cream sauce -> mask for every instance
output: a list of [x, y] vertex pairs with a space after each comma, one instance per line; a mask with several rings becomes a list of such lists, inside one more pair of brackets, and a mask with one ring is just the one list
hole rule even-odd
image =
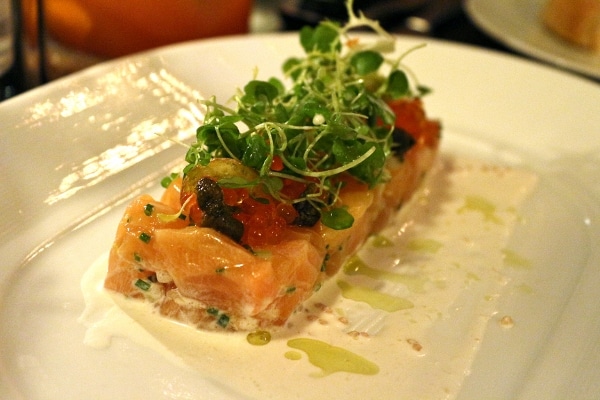
[[510, 273], [520, 268], [533, 268], [525, 254], [518, 254], [509, 248], [509, 240], [514, 227], [525, 222], [519, 215], [527, 198], [535, 188], [537, 176], [522, 170], [489, 166], [476, 161], [446, 157], [421, 190], [393, 219], [385, 230], [370, 239], [337, 276], [327, 282], [290, 320], [285, 328], [269, 332], [241, 333], [204, 332], [160, 317], [146, 304], [103, 291], [102, 284], [106, 270], [106, 257], [94, 264], [82, 279], [82, 289], [87, 307], [80, 320], [88, 327], [84, 342], [99, 349], [110, 346], [111, 338], [119, 337], [162, 354], [174, 364], [198, 371], [199, 376], [214, 380], [252, 398], [275, 399], [294, 397], [362, 399], [367, 398], [411, 398], [452, 399], [458, 394], [483, 338], [485, 328], [497, 312], [496, 305], [510, 279]]

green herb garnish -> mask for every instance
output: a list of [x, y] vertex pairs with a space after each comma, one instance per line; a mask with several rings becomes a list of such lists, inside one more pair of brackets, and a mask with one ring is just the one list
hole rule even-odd
[[213, 307], [210, 307], [206, 309], [207, 313], [211, 315], [216, 316], [219, 314], [219, 310], [218, 309]]
[[149, 243], [151, 239], [151, 236], [148, 234], [144, 232], [142, 232], [139, 236], [139, 238], [142, 242], [147, 243]]
[[291, 294], [295, 292], [296, 291], [296, 287], [295, 286], [291, 286], [287, 288], [286, 287], [285, 293], [287, 294]]
[[217, 324], [223, 328], [226, 328], [229, 323], [230, 318], [229, 316], [225, 314], [221, 314], [217, 320]]
[[224, 313], [220, 313], [219, 309], [212, 307], [210, 307], [206, 309], [207, 313], [217, 318], [216, 322], [220, 327], [225, 328], [226, 328], [229, 323], [230, 319], [228, 315]]
[[151, 216], [154, 208], [154, 205], [153, 205], [149, 203], [144, 206], [144, 214], [147, 216]]
[[143, 291], [147, 291], [150, 289], [151, 285], [151, 283], [143, 280], [141, 279], [137, 279], [134, 285]]
[[[408, 52], [394, 59], [384, 56], [394, 50], [394, 38], [380, 27], [379, 23], [353, 11], [353, 0], [346, 3], [349, 20], [344, 26], [331, 21], [321, 22], [316, 28], [306, 27], [300, 31], [300, 42], [305, 52], [304, 58], [290, 58], [283, 63], [283, 73], [292, 81], [289, 89], [276, 77], [265, 80], [254, 79], [241, 88], [235, 97], [236, 109], [219, 104], [214, 97], [202, 102], [206, 107], [205, 119], [186, 155], [185, 174], [198, 165], [206, 165], [214, 158], [232, 158], [257, 171], [259, 178], [251, 182], [232, 179], [218, 183], [225, 187], [243, 187], [261, 185], [265, 191], [279, 201], [290, 203], [308, 202], [319, 211], [323, 224], [334, 229], [345, 229], [351, 227], [354, 219], [339, 203], [339, 193], [344, 184], [343, 176], [348, 174], [371, 187], [386, 180], [385, 163], [392, 146], [395, 115], [386, 102], [396, 99], [421, 95], [421, 89], [413, 90], [401, 61]], [[312, 188], [299, 198], [287, 198], [281, 191], [285, 179], [303, 183]], [[367, 27], [375, 32], [377, 36], [368, 38], [365, 44], [349, 36], [350, 30]], [[273, 168], [275, 161], [282, 164], [282, 168]]]
[[172, 173], [162, 179], [161, 181], [161, 185], [163, 188], [167, 188], [171, 183], [172, 181], [176, 179], [179, 175], [178, 173]]

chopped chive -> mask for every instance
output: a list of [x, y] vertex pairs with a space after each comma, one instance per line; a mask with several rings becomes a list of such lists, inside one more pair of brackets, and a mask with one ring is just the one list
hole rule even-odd
[[224, 314], [220, 314], [222, 315], [218, 318], [217, 323], [220, 326], [224, 328], [226, 328], [228, 324], [230, 319], [228, 315]]
[[172, 181], [176, 179], [179, 175], [178, 173], [171, 173], [171, 174], [161, 179], [161, 185], [163, 188], [167, 188], [171, 183]]
[[295, 286], [291, 286], [286, 289], [286, 294], [290, 294], [295, 292], [296, 291], [296, 287]]
[[150, 239], [151, 241], [151, 236], [148, 234], [144, 232], [143, 232], [139, 235], [139, 239], [145, 243], [149, 243]]
[[147, 291], [150, 289], [151, 285], [152, 284], [141, 279], [137, 279], [136, 283], [135, 281], [135, 286], [139, 288], [140, 290]]
[[149, 203], [144, 206], [144, 214], [147, 216], [151, 216], [154, 208], [154, 205], [153, 205]]
[[218, 309], [213, 307], [210, 307], [206, 309], [207, 313], [214, 316], [218, 315], [219, 312]]
[[142, 257], [137, 253], [134, 252], [134, 256], [133, 254], [134, 259], [136, 262], [140, 262], [142, 261]]
[[324, 257], [323, 262], [321, 266], [321, 272], [325, 272], [327, 268], [327, 262], [328, 262], [330, 258], [330, 254], [328, 253], [326, 253]]

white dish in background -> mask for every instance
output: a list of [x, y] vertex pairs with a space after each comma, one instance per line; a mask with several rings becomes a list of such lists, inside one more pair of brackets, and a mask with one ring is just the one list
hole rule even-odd
[[[278, 75], [282, 59], [299, 51], [296, 34], [215, 39], [170, 47], [93, 67], [0, 104], [0, 159], [2, 170], [0, 237], [0, 397], [4, 399], [80, 398], [82, 393], [95, 398], [198, 398], [245, 398], [222, 382], [215, 382], [208, 373], [199, 375], [169, 363], [160, 355], [127, 340], [115, 340], [109, 349], [99, 351], [82, 344], [87, 329], [77, 321], [85, 306], [79, 284], [86, 269], [109, 248], [126, 200], [137, 192], [158, 190], [156, 182], [180, 159], [184, 150], [166, 138], [184, 139], [193, 135], [201, 116], [194, 99], [215, 94], [224, 101], [258, 69], [260, 77]], [[443, 153], [469, 155], [489, 162], [531, 169], [540, 176], [540, 185], [524, 211], [530, 223], [512, 238], [536, 265], [522, 278], [532, 290], [526, 296], [511, 292], [498, 299], [498, 314], [511, 316], [518, 322], [510, 331], [490, 323], [459, 398], [590, 398], [600, 393], [600, 308], [596, 290], [600, 285], [600, 182], [597, 175], [600, 162], [600, 91], [595, 84], [524, 60], [453, 44], [431, 41], [425, 48], [411, 54], [406, 61], [422, 82], [435, 90], [426, 100], [428, 114], [444, 119]], [[399, 52], [422, 42], [418, 39], [398, 38]], [[304, 390], [287, 377], [291, 395], [300, 397]]]
[[559, 67], [587, 75], [596, 79], [600, 78], [600, 54], [583, 49], [568, 43], [544, 27], [540, 17], [541, 12], [547, 0], [505, 0], [501, 1], [491, 0], [466, 0], [464, 6], [467, 13], [476, 25], [489, 35], [513, 49], [522, 53], [555, 65]]

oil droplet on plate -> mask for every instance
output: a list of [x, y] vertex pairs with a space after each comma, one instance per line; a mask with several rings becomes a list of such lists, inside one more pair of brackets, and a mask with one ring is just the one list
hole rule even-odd
[[531, 261], [511, 250], [507, 249], [503, 249], [502, 252], [504, 264], [516, 268], [524, 268], [526, 269], [531, 267]]
[[407, 248], [413, 251], [429, 253], [434, 254], [443, 247], [443, 244], [438, 241], [431, 239], [413, 239], [407, 244]]
[[302, 357], [301, 353], [297, 351], [287, 351], [284, 355], [284, 357], [290, 360], [296, 361], [301, 359]]
[[306, 338], [296, 338], [288, 341], [288, 346], [302, 351], [306, 353], [311, 364], [321, 369], [321, 374], [317, 376], [323, 377], [336, 372], [345, 372], [366, 375], [376, 375], [379, 371], [379, 367], [372, 362], [348, 350], [335, 346], [329, 344], [319, 340]]
[[418, 275], [412, 275], [400, 274], [370, 267], [358, 256], [354, 255], [344, 264], [343, 268], [345, 275], [362, 275], [374, 279], [384, 280], [405, 285], [407, 289], [414, 293], [423, 293], [425, 283], [428, 282], [428, 278]]
[[481, 278], [476, 274], [472, 272], [468, 272], [466, 278], [467, 276], [467, 280], [472, 281], [481, 281]]
[[382, 235], [374, 235], [371, 242], [372, 246], [378, 248], [391, 247], [393, 246], [393, 242], [389, 239]]
[[469, 211], [478, 212], [482, 214], [486, 221], [490, 221], [498, 224], [502, 224], [502, 220], [496, 216], [496, 206], [486, 199], [482, 197], [478, 196], [470, 195], [472, 196], [466, 196], [464, 205], [457, 210], [459, 214]]
[[517, 289], [520, 293], [529, 295], [534, 293], [534, 289], [530, 286], [526, 284], [522, 284], [517, 286]]
[[246, 338], [248, 342], [249, 343], [253, 345], [260, 346], [265, 345], [269, 343], [271, 339], [271, 334], [267, 331], [257, 330], [259, 331], [249, 332]]
[[413, 308], [414, 304], [407, 299], [393, 296], [365, 287], [351, 285], [347, 282], [339, 280], [337, 283], [342, 292], [342, 296], [348, 299], [369, 304], [372, 308], [380, 309], [385, 311], [392, 312]]

